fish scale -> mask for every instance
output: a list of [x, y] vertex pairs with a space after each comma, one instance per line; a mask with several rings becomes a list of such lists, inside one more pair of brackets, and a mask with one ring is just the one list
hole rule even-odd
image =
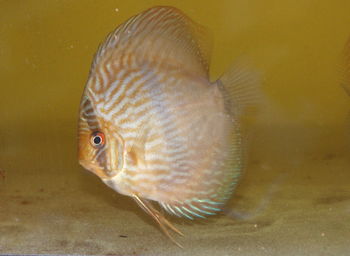
[[168, 228], [181, 234], [151, 203], [156, 202], [170, 214], [191, 219], [200, 218], [217, 213], [231, 194], [242, 168], [241, 156], [242, 148], [239, 122], [245, 106], [250, 102], [245, 95], [252, 95], [242, 88], [245, 83], [249, 91], [257, 79], [251, 79], [252, 74], [243, 69], [238, 72], [229, 72], [216, 82], [210, 82], [208, 73], [209, 69], [211, 44], [206, 30], [177, 9], [172, 7], [154, 7], [131, 18], [112, 32], [100, 46], [94, 58], [80, 106], [79, 132], [79, 162], [87, 169], [99, 176], [106, 184], [119, 193], [132, 197], [139, 205], [158, 222], [162, 230], [176, 243], [169, 234]]

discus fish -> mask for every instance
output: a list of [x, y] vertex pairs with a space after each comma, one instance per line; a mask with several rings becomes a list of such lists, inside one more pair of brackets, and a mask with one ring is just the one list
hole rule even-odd
[[154, 205], [155, 201], [169, 214], [190, 219], [206, 217], [218, 213], [229, 198], [238, 180], [242, 167], [242, 137], [240, 133], [240, 119], [246, 108], [253, 102], [252, 95], [259, 83], [256, 74], [238, 66], [232, 69], [215, 82], [209, 81], [209, 69], [211, 44], [206, 29], [193, 21], [178, 9], [171, 7], [153, 7], [131, 18], [116, 28], [100, 46], [94, 58], [86, 86], [81, 100], [78, 133], [79, 140], [78, 151], [79, 163], [85, 168], [100, 177], [105, 184], [121, 194], [132, 197], [140, 207], [157, 221], [164, 233], [174, 242], [180, 246], [170, 235], [170, 229], [181, 235], [183, 234], [173, 226]]

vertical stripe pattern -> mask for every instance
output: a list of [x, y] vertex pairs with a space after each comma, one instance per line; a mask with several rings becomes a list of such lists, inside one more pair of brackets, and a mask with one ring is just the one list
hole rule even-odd
[[[240, 139], [237, 120], [226, 110], [222, 94], [216, 85], [210, 83], [208, 75], [210, 43], [205, 40], [206, 32], [202, 27], [192, 21], [177, 9], [168, 7], [155, 7], [133, 17], [121, 25], [107, 37], [96, 53], [85, 90], [81, 101], [79, 127], [79, 158], [107, 184], [120, 193], [156, 201], [170, 214], [191, 219], [214, 214], [220, 209], [231, 193], [241, 168], [240, 155]], [[98, 131], [106, 135], [106, 144], [98, 148], [91, 146], [91, 133]]]

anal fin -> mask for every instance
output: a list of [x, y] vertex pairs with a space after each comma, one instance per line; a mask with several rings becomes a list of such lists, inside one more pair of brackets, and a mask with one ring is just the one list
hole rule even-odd
[[183, 246], [174, 239], [169, 232], [169, 229], [178, 234], [182, 236], [184, 236], [182, 232], [180, 231], [165, 218], [159, 211], [155, 209], [153, 205], [147, 200], [142, 199], [136, 195], [133, 195], [134, 200], [138, 203], [137, 204], [157, 222], [164, 233], [170, 240], [178, 246], [178, 247], [183, 248]]

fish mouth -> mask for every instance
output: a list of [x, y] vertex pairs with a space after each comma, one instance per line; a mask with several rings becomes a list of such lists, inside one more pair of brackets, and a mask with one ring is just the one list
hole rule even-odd
[[97, 163], [85, 160], [79, 160], [79, 164], [87, 170], [93, 173], [102, 179], [110, 179], [117, 175], [118, 171], [116, 170], [110, 170], [102, 167], [98, 164]]

